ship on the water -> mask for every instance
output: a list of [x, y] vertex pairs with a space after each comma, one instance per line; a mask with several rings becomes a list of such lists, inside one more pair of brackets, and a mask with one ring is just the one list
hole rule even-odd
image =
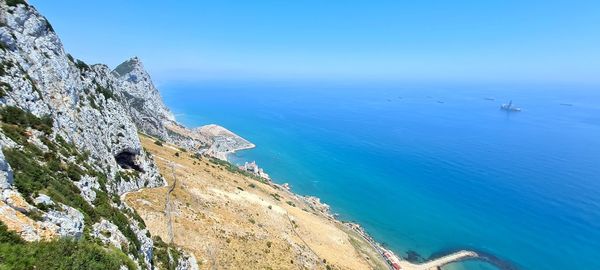
[[521, 110], [521, 108], [513, 106], [512, 104], [512, 100], [510, 100], [508, 104], [502, 104], [500, 107], [501, 110], [504, 110], [508, 112], [520, 112]]

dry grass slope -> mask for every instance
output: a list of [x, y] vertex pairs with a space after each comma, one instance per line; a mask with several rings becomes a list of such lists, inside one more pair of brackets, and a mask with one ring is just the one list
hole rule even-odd
[[161, 146], [154, 144], [155, 139], [141, 136], [144, 147], [152, 154], [162, 173], [169, 183], [169, 187], [147, 189], [128, 194], [124, 198], [129, 205], [135, 208], [144, 220], [152, 234], [168, 240], [168, 218], [165, 212], [167, 193], [174, 181], [171, 166], [175, 168], [177, 183], [170, 195], [170, 204], [173, 233], [173, 243], [193, 252], [201, 265], [201, 269], [386, 269], [385, 264], [368, 243], [357, 234], [342, 224], [313, 209], [301, 198], [276, 185], [262, 183], [253, 179], [231, 172], [205, 158], [197, 159], [173, 146], [168, 144]]

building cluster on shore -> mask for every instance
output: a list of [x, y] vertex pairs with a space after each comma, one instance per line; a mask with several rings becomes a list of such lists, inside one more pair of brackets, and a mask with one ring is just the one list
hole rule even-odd
[[263, 169], [258, 166], [255, 161], [251, 161], [253, 162], [245, 162], [244, 165], [239, 166], [238, 168], [242, 170], [246, 171], [263, 178], [270, 180], [270, 176], [266, 173], [265, 173]]

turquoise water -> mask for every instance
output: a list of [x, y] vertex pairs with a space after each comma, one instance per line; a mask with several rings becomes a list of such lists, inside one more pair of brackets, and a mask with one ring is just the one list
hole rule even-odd
[[[498, 258], [505, 266], [520, 269], [600, 269], [600, 124], [600, 89], [581, 87], [490, 85], [470, 85], [466, 86], [287, 83], [237, 83], [168, 84], [162, 87], [163, 97], [180, 121], [190, 127], [211, 123], [221, 124], [256, 144], [258, 148], [238, 153], [230, 158], [236, 162], [256, 160], [279, 183], [289, 182], [296, 193], [318, 196], [345, 220], [359, 221], [375, 238], [402, 256], [412, 249], [425, 258], [451, 250], [467, 248], [485, 252]], [[448, 265], [447, 269], [497, 269], [480, 261]], [[497, 107], [510, 99], [524, 112], [507, 114]]]

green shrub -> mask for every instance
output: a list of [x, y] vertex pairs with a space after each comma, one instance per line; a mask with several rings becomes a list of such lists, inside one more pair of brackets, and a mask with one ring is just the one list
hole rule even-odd
[[[17, 270], [34, 269], [119, 269], [121, 265], [125, 265], [129, 269], [136, 269], [135, 265], [132, 260], [120, 251], [113, 248], [107, 249], [88, 241], [82, 240], [61, 239], [47, 242], [33, 242], [29, 243], [19, 242], [8, 242], [0, 241], [0, 269], [13, 269]], [[8, 240], [14, 241], [12, 238]], [[0, 235], [3, 234], [0, 230]]]
[[154, 255], [152, 263], [158, 269], [165, 269], [172, 270], [176, 269], [178, 260], [182, 256], [179, 250], [172, 245], [166, 243], [158, 236], [153, 236], [154, 248]]
[[[4, 97], [6, 96], [8, 92], [12, 92], [13, 89], [12, 89], [11, 85], [5, 82], [0, 82], [0, 98]], [[1, 47], [1, 42], [0, 45]]]
[[106, 88], [99, 85], [97, 85], [96, 90], [96, 91], [104, 96], [106, 100], [113, 98], [114, 100], [114, 95], [112, 91]]
[[38, 162], [32, 157], [32, 153], [15, 149], [3, 149], [3, 152], [7, 161], [11, 166], [14, 172], [14, 183], [17, 189], [23, 194], [25, 198], [29, 198], [29, 196], [45, 187], [48, 183], [52, 173], [51, 171], [47, 170], [45, 166], [40, 166]]
[[25, 243], [20, 237], [19, 235], [12, 231], [9, 231], [4, 223], [0, 222], [0, 243], [15, 244], [20, 244]]
[[66, 172], [69, 178], [74, 181], [80, 181], [83, 173], [84, 173], [79, 166], [76, 165], [72, 163], [68, 163], [67, 166]]
[[75, 59], [74, 58], [71, 54], [67, 54], [67, 58], [71, 61], [69, 62], [75, 63]]
[[88, 96], [88, 102], [89, 102], [91, 107], [97, 110], [99, 110], [99, 108], [95, 101], [94, 97], [92, 96]]
[[153, 143], [159, 146], [163, 146], [163, 143], [159, 140], [157, 140]]
[[26, 1], [24, 0], [6, 0], [6, 4], [9, 6], [17, 6], [18, 4], [22, 4], [27, 6], [28, 5]]
[[[8, 47], [4, 42], [0, 41], [0, 50], [2, 50], [6, 51], [8, 48]], [[0, 27], [3, 26], [1, 22], [0, 23]]]
[[75, 62], [75, 64], [79, 69], [83, 71], [90, 70], [90, 68], [84, 61], [77, 59]]
[[56, 141], [59, 143], [60, 149], [58, 149], [65, 153], [64, 155], [67, 157], [72, 156], [76, 156], [78, 155], [78, 151], [75, 145], [66, 141], [62, 136], [58, 135], [56, 135]]
[[120, 210], [115, 208], [110, 205], [110, 198], [105, 192], [97, 191], [97, 195], [94, 204], [96, 206], [95, 211], [97, 212], [97, 216], [103, 217], [115, 224], [128, 240], [134, 244], [130, 248], [133, 254], [138, 254], [138, 250], [141, 248], [141, 244], [133, 231], [129, 226], [129, 220]]
[[13, 90], [12, 86], [8, 83], [4, 82], [0, 82], [0, 87], [4, 89], [6, 91], [11, 92]]
[[50, 116], [44, 116], [40, 118], [36, 116], [29, 112], [23, 110], [17, 107], [11, 106], [6, 106], [0, 109], [0, 116], [2, 121], [6, 123], [17, 125], [24, 127], [30, 127], [42, 131], [47, 134], [50, 134], [52, 131], [53, 121]]
[[55, 32], [54, 29], [50, 23], [49, 20], [48, 20], [45, 18], [44, 17], [46, 24], [46, 28], [51, 32]]
[[23, 144], [27, 142], [26, 130], [22, 127], [17, 125], [7, 124], [2, 124], [2, 130], [6, 136], [13, 140], [14, 141], [19, 144]]

